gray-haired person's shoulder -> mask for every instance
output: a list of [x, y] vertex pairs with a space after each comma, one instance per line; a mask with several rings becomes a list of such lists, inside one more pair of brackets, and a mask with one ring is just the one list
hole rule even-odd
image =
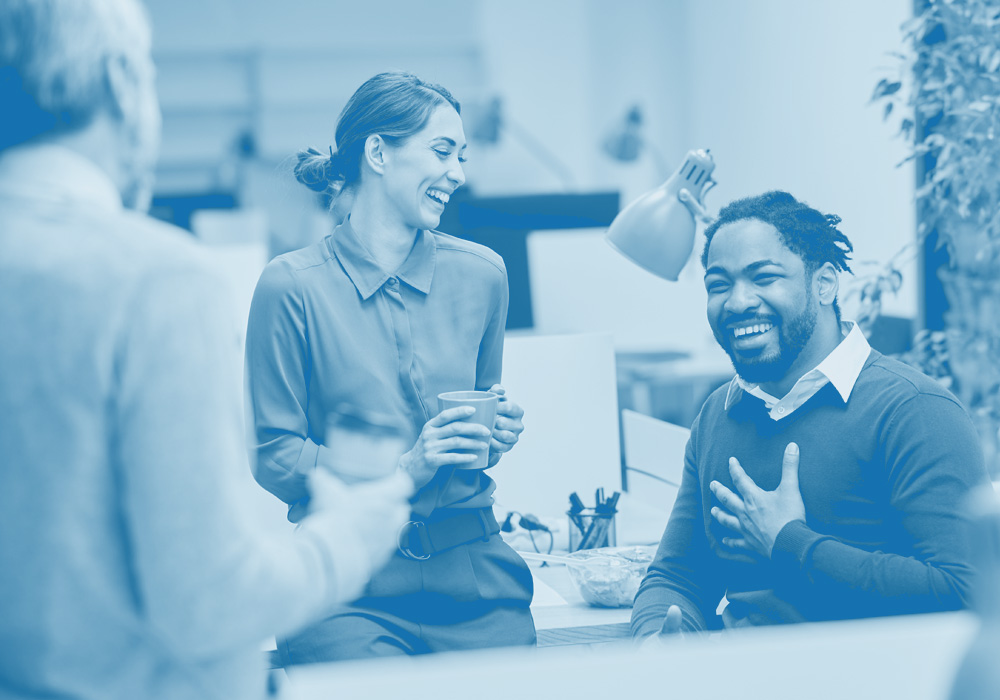
[[186, 230], [160, 220], [135, 212], [125, 211], [108, 230], [111, 245], [115, 246], [124, 262], [135, 269], [178, 268], [190, 268], [194, 270], [213, 270], [217, 265], [212, 258], [210, 250]]

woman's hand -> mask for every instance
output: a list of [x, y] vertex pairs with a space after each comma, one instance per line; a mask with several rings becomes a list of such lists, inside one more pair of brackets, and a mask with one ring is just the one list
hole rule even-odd
[[525, 412], [520, 406], [506, 397], [504, 387], [496, 383], [488, 390], [500, 396], [490, 447], [488, 467], [492, 467], [498, 462], [503, 454], [511, 450], [518, 441], [520, 435], [524, 429], [522, 418]]
[[410, 475], [418, 489], [427, 484], [434, 476], [439, 468], [446, 466], [458, 466], [474, 462], [477, 458], [476, 454], [454, 452], [454, 450], [473, 450], [481, 452], [490, 441], [490, 430], [483, 426], [462, 421], [475, 413], [475, 409], [469, 406], [460, 406], [444, 410], [425, 424], [413, 448], [402, 456], [399, 463], [400, 468]]

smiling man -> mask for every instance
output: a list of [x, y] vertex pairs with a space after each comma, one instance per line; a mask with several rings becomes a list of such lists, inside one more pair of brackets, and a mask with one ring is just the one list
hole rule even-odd
[[[633, 637], [646, 638], [659, 633], [950, 610], [966, 606], [972, 572], [964, 516], [967, 496], [988, 482], [974, 427], [958, 400], [926, 376], [871, 349], [857, 325], [842, 322], [837, 301], [839, 272], [849, 271], [850, 241], [836, 228], [840, 217], [822, 214], [786, 193], [776, 191], [730, 203], [707, 230], [704, 256], [708, 318], [716, 338], [731, 359], [738, 376], [709, 396], [692, 427], [680, 492], [653, 563], [637, 594], [632, 619]], [[729, 604], [716, 615], [724, 595]]]

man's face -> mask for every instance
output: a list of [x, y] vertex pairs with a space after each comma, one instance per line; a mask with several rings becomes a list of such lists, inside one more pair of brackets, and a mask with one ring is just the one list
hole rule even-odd
[[720, 227], [711, 242], [704, 281], [708, 293], [707, 316], [717, 341], [729, 356], [737, 373], [746, 381], [759, 384], [779, 381], [787, 375], [812, 337], [817, 318], [818, 298], [807, 276], [804, 261], [783, 244], [777, 230], [771, 225], [755, 219], [734, 222]]

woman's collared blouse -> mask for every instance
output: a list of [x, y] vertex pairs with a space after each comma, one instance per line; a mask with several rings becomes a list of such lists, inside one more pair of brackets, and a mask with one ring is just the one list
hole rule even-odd
[[[340, 404], [392, 415], [411, 426], [414, 437], [437, 410], [439, 392], [488, 388], [500, 381], [508, 296], [507, 274], [501, 257], [486, 247], [434, 231], [419, 231], [410, 254], [394, 276], [381, 269], [347, 220], [322, 242], [275, 258], [263, 271], [253, 298], [247, 331], [246, 368], [255, 478], [265, 488], [289, 504], [289, 519], [296, 522], [305, 515], [308, 496], [305, 476], [325, 458], [325, 427], [330, 413]], [[422, 518], [436, 508], [491, 507], [494, 482], [484, 471], [445, 467], [420, 491], [413, 505], [414, 514]]]

